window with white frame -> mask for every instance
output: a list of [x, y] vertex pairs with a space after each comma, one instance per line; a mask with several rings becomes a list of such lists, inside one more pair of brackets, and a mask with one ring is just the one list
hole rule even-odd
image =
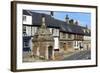
[[27, 16], [23, 15], [23, 21], [26, 21], [26, 17]]
[[26, 26], [23, 26], [23, 34], [25, 37], [26, 33]]
[[31, 33], [31, 27], [29, 26], [27, 26], [26, 29], [27, 36], [31, 36], [32, 31]]
[[30, 47], [29, 46], [29, 41], [22, 43], [24, 44], [24, 48]]
[[68, 34], [68, 38], [71, 38], [73, 36], [70, 34]]
[[34, 35], [37, 31], [37, 27], [32, 27], [32, 36], [34, 36]]
[[32, 25], [32, 16], [27, 15], [23, 15], [22, 19], [23, 17], [23, 24]]

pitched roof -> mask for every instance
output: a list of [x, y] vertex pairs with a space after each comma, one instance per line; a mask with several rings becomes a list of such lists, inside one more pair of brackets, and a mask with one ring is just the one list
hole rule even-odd
[[[59, 28], [59, 26], [57, 22], [57, 20], [56, 20], [49, 15], [45, 14], [44, 13], [45, 17], [45, 23], [47, 27], [55, 28]], [[31, 12], [32, 14], [32, 22], [33, 26], [41, 26], [42, 24], [42, 14], [41, 13]]]
[[23, 14], [26, 15], [31, 15], [30, 11], [28, 10], [23, 10]]
[[[79, 25], [67, 24], [66, 22], [56, 19], [50, 15], [46, 14], [44, 14], [45, 18], [45, 23], [47, 27], [52, 28], [59, 28], [61, 32], [65, 32], [75, 34], [88, 35], [88, 36], [91, 34], [86, 32], [84, 33], [83, 29], [87, 29], [87, 28]], [[33, 25], [31, 26], [41, 26], [42, 24], [42, 17], [43, 13], [39, 13], [30, 11], [30, 12], [32, 15], [32, 23]], [[28, 10], [24, 10], [23, 13], [24, 14], [29, 14], [25, 12]]]

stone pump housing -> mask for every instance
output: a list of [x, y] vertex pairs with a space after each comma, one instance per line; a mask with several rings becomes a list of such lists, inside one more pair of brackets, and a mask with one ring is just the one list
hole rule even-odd
[[46, 16], [42, 15], [42, 23], [41, 27], [39, 27], [33, 38], [32, 43], [33, 41], [33, 50], [32, 48], [33, 55], [37, 56], [44, 59], [50, 60], [54, 60], [55, 59], [54, 54], [54, 48], [53, 50], [54, 46], [54, 43], [55, 45], [54, 40], [54, 39], [52, 35], [49, 30], [49, 28], [48, 30], [45, 24], [45, 17]]

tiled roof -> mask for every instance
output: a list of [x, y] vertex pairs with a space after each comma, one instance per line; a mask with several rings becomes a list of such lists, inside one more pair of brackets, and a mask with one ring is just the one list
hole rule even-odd
[[[66, 22], [56, 19], [50, 15], [46, 14], [44, 14], [45, 16], [45, 23], [47, 27], [52, 28], [59, 28], [61, 32], [65, 32], [75, 34], [87, 35], [90, 36], [90, 33], [85, 32], [84, 34], [83, 28], [84, 29], [86, 29], [86, 27], [80, 26], [79, 25], [67, 24]], [[43, 13], [38, 13], [30, 11], [30, 12], [32, 15], [32, 23], [33, 25], [31, 26], [41, 26], [42, 22], [42, 17]], [[25, 15], [27, 10], [25, 10], [24, 9], [23, 14], [25, 13]], [[24, 11], [25, 11], [25, 12], [24, 13]]]
[[[45, 21], [47, 21], [45, 23], [47, 27], [55, 28], [59, 28], [59, 26], [57, 20], [56, 20], [49, 15], [45, 14], [44, 13], [45, 17]], [[42, 22], [42, 14], [41, 13], [31, 12], [32, 14], [32, 22], [33, 26], [41, 26]]]
[[31, 15], [30, 11], [28, 10], [23, 10], [23, 14], [26, 15]]

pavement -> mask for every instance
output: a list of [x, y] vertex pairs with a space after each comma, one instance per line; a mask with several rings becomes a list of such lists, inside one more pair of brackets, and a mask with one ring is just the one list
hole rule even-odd
[[64, 60], [86, 60], [91, 59], [91, 51], [89, 50], [81, 50], [83, 51], [79, 50], [81, 51], [77, 51], [73, 53], [68, 54], [64, 54]]
[[[71, 51], [63, 53], [63, 59], [61, 60], [86, 60], [91, 59], [91, 51], [89, 50], [78, 50], [76, 51]], [[23, 62], [42, 62], [49, 61], [44, 59], [43, 59], [37, 56], [32, 56], [32, 52], [23, 52]]]
[[32, 56], [32, 53], [30, 52], [23, 52], [23, 62], [43, 62], [48, 60], [41, 59], [40, 57], [36, 56]]

